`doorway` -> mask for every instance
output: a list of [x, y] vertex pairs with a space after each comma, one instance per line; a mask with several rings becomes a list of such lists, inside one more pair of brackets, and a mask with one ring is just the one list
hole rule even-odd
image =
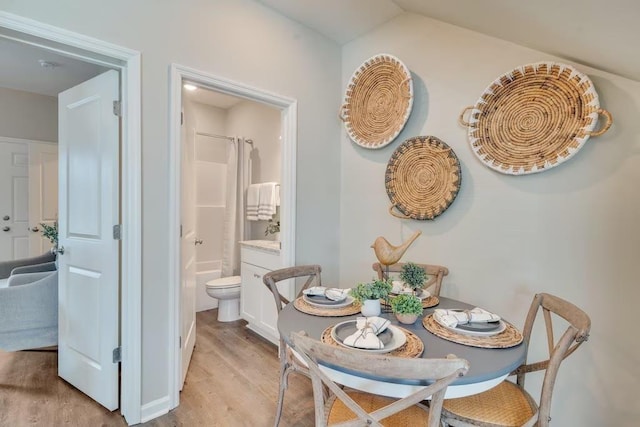
[[119, 265], [121, 306], [121, 346], [126, 349], [121, 360], [120, 411], [130, 425], [140, 422], [141, 358], [141, 201], [141, 164], [140, 159], [141, 143], [140, 120], [140, 53], [82, 35], [0, 11], [0, 38], [6, 39], [32, 46], [89, 63], [117, 70], [121, 79], [120, 93], [121, 97], [121, 174], [122, 184], [120, 192], [121, 208], [121, 222], [124, 229], [121, 244], [121, 261]]
[[[280, 236], [281, 248], [280, 253], [283, 265], [293, 265], [295, 261], [295, 223], [296, 131], [296, 101], [182, 66], [174, 64], [171, 68], [170, 127], [170, 192], [169, 203], [172, 208], [170, 226], [170, 281], [176, 284], [174, 288], [174, 303], [168, 314], [169, 322], [174, 327], [170, 341], [175, 343], [176, 350], [172, 355], [170, 362], [174, 368], [174, 372], [170, 379], [171, 408], [179, 405], [179, 393], [191, 350], [188, 346], [193, 344], [182, 337], [182, 332], [190, 329], [183, 327], [185, 318], [195, 318], [190, 307], [183, 307], [185, 299], [181, 282], [182, 272], [181, 260], [183, 251], [181, 235], [182, 215], [181, 211], [183, 194], [182, 185], [182, 152], [183, 128], [181, 123], [183, 102], [183, 83], [189, 82], [205, 90], [274, 108], [280, 111], [281, 150], [280, 155], [281, 174], [280, 207], [279, 214], [281, 222]], [[244, 140], [257, 138], [252, 135], [214, 135], [231, 138], [245, 136]]]

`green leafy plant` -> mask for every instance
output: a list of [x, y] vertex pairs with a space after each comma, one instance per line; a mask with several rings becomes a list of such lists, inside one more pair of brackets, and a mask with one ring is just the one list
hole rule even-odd
[[363, 302], [364, 300], [379, 299], [387, 298], [392, 288], [391, 284], [388, 281], [376, 279], [371, 282], [364, 283], [360, 283], [349, 291], [349, 295], [359, 302]]
[[280, 222], [279, 220], [274, 222], [272, 219], [269, 219], [265, 231], [265, 236], [267, 236], [270, 234], [274, 234], [278, 232], [280, 232]]
[[402, 270], [399, 276], [402, 281], [404, 282], [415, 291], [422, 288], [427, 277], [426, 271], [421, 267], [412, 262], [408, 262], [402, 266]]
[[396, 314], [418, 315], [422, 314], [423, 309], [422, 305], [422, 301], [417, 297], [413, 295], [409, 294], [401, 294], [396, 297], [392, 299], [390, 303], [392, 308], [392, 311]]
[[58, 240], [58, 226], [57, 221], [51, 225], [43, 223], [39, 223], [42, 228], [42, 236], [47, 239], [55, 246], [57, 246]]

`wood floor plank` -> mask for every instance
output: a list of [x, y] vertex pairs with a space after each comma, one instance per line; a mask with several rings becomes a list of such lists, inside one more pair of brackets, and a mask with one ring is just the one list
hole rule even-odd
[[[273, 424], [278, 389], [279, 365], [276, 346], [246, 328], [246, 321], [217, 323], [217, 309], [197, 313], [196, 345], [183, 390], [180, 396], [180, 406], [168, 414], [141, 425], [152, 427], [202, 426], [227, 427], [267, 427]], [[119, 411], [109, 412], [57, 376], [57, 352], [23, 352], [7, 353], [0, 351], [0, 427], [63, 426], [127, 426]], [[313, 426], [314, 418], [312, 388], [309, 379], [301, 375], [293, 374], [289, 376], [289, 387], [285, 394], [284, 409], [280, 427], [298, 427]]]

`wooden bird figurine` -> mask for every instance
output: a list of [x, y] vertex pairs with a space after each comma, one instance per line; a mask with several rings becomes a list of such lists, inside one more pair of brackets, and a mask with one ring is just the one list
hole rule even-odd
[[416, 230], [410, 238], [399, 246], [393, 246], [382, 236], [378, 236], [371, 247], [372, 247], [379, 262], [383, 265], [389, 265], [397, 263], [411, 244], [413, 243], [422, 232], [420, 230]]

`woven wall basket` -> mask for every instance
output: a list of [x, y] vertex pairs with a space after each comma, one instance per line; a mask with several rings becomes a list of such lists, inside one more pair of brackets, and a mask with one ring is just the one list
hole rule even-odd
[[450, 205], [458, 194], [461, 182], [461, 173], [459, 161], [453, 150], [445, 143], [434, 136], [421, 136], [411, 138], [402, 143], [393, 153], [386, 168], [385, 181], [386, 190], [392, 204], [389, 211], [393, 216], [405, 219], [431, 220], [443, 213]]
[[413, 99], [413, 88], [411, 74], [407, 67], [396, 57], [386, 54], [381, 54], [373, 57], [364, 62], [353, 74], [346, 90], [345, 101], [341, 108], [340, 117], [344, 124], [349, 137], [357, 144], [365, 148], [374, 149], [382, 148], [394, 140], [404, 127], [412, 109]]
[[[568, 65], [550, 62], [542, 62], [519, 67], [501, 76], [488, 86], [474, 106], [465, 108], [459, 119], [462, 125], [468, 126], [469, 140], [473, 151], [482, 162], [498, 172], [515, 175], [529, 174], [544, 171], [569, 159], [583, 146], [590, 136], [598, 136], [607, 131], [612, 123], [611, 113], [599, 107], [598, 97], [590, 78]], [[600, 113], [606, 120], [599, 130], [594, 130]], [[467, 123], [464, 119], [465, 111], [472, 109]]]

